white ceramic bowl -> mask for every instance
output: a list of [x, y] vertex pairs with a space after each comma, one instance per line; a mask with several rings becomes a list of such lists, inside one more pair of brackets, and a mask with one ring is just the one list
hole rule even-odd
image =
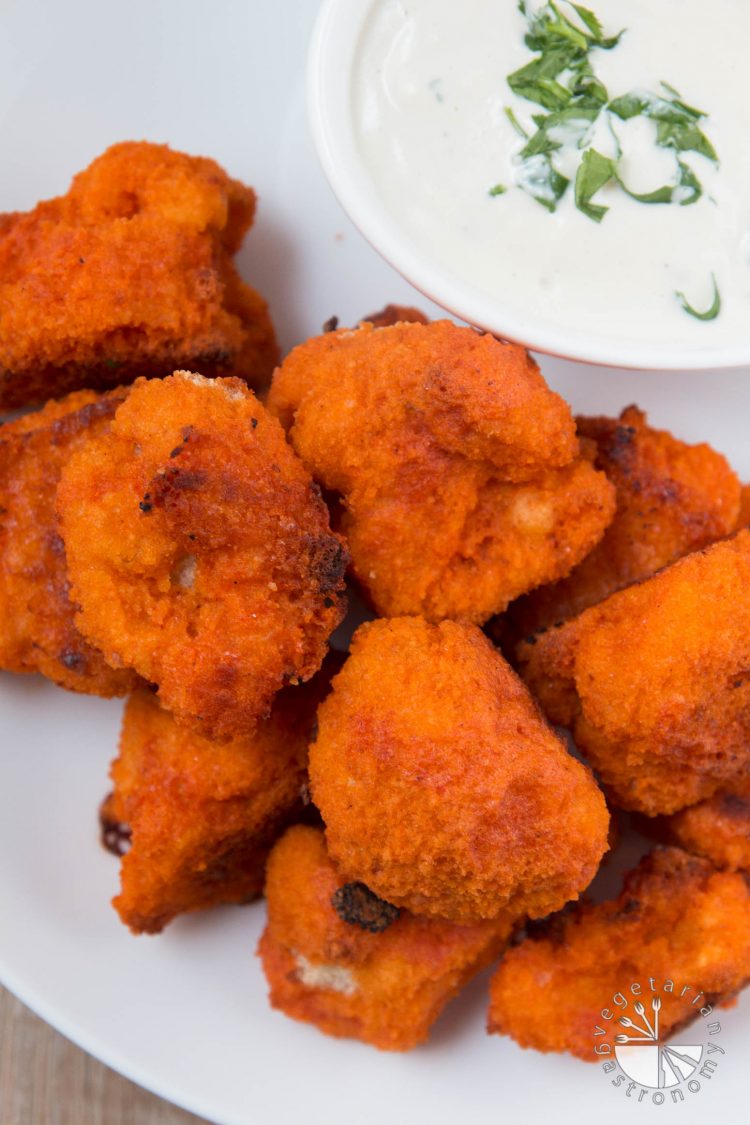
[[750, 366], [750, 330], [747, 345], [730, 347], [673, 345], [667, 340], [658, 345], [633, 343], [625, 334], [619, 338], [593, 337], [574, 327], [564, 331], [545, 323], [543, 300], [525, 316], [517, 315], [438, 261], [428, 259], [381, 200], [357, 145], [352, 109], [353, 70], [358, 43], [367, 17], [378, 0], [324, 0], [315, 26], [308, 57], [308, 103], [312, 131], [324, 172], [344, 209], [372, 246], [416, 288], [455, 316], [506, 339], [521, 343], [534, 350], [574, 360], [622, 368], [663, 371], [731, 369]]

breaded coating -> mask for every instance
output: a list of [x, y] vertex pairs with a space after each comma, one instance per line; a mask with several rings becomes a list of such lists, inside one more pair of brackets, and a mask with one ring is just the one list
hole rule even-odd
[[[750, 980], [750, 887], [741, 875], [717, 871], [710, 863], [674, 848], [652, 851], [626, 878], [619, 898], [597, 904], [579, 903], [568, 912], [551, 919], [505, 955], [491, 983], [489, 1031], [511, 1036], [519, 1045], [545, 1052], [565, 1050], [589, 1062], [613, 1052], [615, 1036], [627, 1034], [619, 1016], [643, 1023], [633, 1004], [643, 1004], [648, 1018], [654, 1018], [650, 1000], [658, 994], [662, 1002], [658, 1013], [660, 1042], [701, 1016], [701, 1010], [730, 998]], [[630, 990], [633, 984], [641, 986], [641, 992]]]
[[176, 722], [158, 703], [151, 692], [138, 691], [129, 698], [124, 715], [119, 752], [111, 771], [115, 787], [103, 810], [110, 848], [122, 844], [122, 825], [127, 825], [129, 849], [119, 846], [124, 855], [121, 868], [121, 893], [112, 901], [122, 920], [135, 933], [159, 933], [176, 915], [222, 904], [248, 901], [262, 893], [266, 857], [276, 837], [302, 810], [306, 784], [307, 744], [321, 690], [317, 677], [311, 684], [289, 688], [277, 695], [270, 717], [259, 724], [254, 736], [221, 743], [211, 742]]
[[683, 810], [670, 817], [666, 826], [668, 834], [675, 843], [690, 853], [706, 857], [718, 867], [750, 872], [750, 785], [746, 780], [734, 791], [721, 793]]
[[142, 375], [166, 375], [176, 368], [194, 366], [207, 375], [238, 375], [259, 386], [270, 376], [279, 353], [265, 301], [239, 278], [232, 260], [253, 220], [256, 202], [253, 190], [232, 179], [213, 160], [172, 151], [165, 145], [128, 142], [113, 146], [75, 177], [67, 195], [40, 203], [33, 211], [4, 216], [0, 226], [0, 409], [41, 401], [81, 387], [110, 388]]
[[58, 530], [55, 502], [57, 485], [64, 464], [85, 442], [104, 431], [127, 392], [115, 391], [102, 395], [92, 391], [82, 391], [0, 426], [0, 668], [19, 673], [39, 672], [70, 690], [106, 696], [121, 695], [133, 689], [137, 679], [131, 671], [110, 669], [101, 653], [84, 639], [75, 625], [75, 607], [70, 600], [64, 545]]
[[620, 591], [560, 627], [539, 634], [518, 645], [520, 671], [552, 722], [571, 727], [576, 744], [588, 757], [618, 806], [652, 815], [675, 812], [732, 785], [750, 767], [750, 529], [682, 559], [645, 582]]
[[416, 617], [375, 621], [360, 627], [354, 636], [349, 657], [318, 713], [318, 734], [309, 754], [312, 797], [325, 822], [327, 843], [332, 859], [347, 878], [363, 882], [381, 898], [418, 913], [467, 922], [496, 916], [502, 911], [541, 917], [577, 896], [591, 881], [606, 850], [609, 819], [604, 800], [588, 769], [567, 753], [564, 744], [546, 724], [525, 687], [476, 626], [445, 621], [436, 626]]
[[[417, 917], [382, 903], [376, 929], [341, 905], [348, 887], [327, 856], [322, 831], [299, 825], [290, 829], [274, 848], [268, 863], [266, 889], [269, 921], [257, 949], [270, 987], [270, 1004], [292, 1018], [312, 1024], [332, 1036], [358, 1039], [384, 1050], [406, 1051], [427, 1040], [430, 1028], [445, 1006], [478, 971], [493, 961], [502, 952], [513, 923], [509, 917], [467, 925]], [[371, 894], [366, 922], [374, 917], [378, 899]]]
[[690, 445], [648, 425], [646, 415], [633, 405], [624, 410], [618, 419], [600, 417], [578, 418], [578, 433], [591, 445], [595, 468], [604, 472], [616, 489], [617, 511], [600, 542], [566, 579], [536, 590], [512, 606], [508, 615], [517, 638], [574, 616], [622, 588], [651, 576], [664, 566], [731, 533], [736, 528], [740, 501], [740, 483], [724, 457], [706, 444]]
[[289, 431], [293, 445], [322, 486], [343, 496], [342, 529], [350, 545], [353, 572], [379, 615], [419, 614], [431, 620], [462, 618], [481, 624], [525, 591], [564, 576], [596, 545], [614, 512], [614, 492], [608, 481], [581, 457], [573, 419], [564, 401], [550, 391], [526, 350], [446, 321], [377, 327], [364, 323], [360, 328], [329, 333], [295, 348], [275, 374], [268, 405]]
[[307, 472], [287, 444], [281, 428], [240, 380], [211, 380], [182, 371], [164, 380], [137, 380], [106, 433], [86, 444], [66, 465], [57, 495], [73, 595], [81, 608], [76, 624], [114, 666], [133, 668], [158, 688], [161, 704], [207, 737], [226, 738], [250, 735], [282, 685], [307, 679], [321, 666], [329, 636], [344, 614], [343, 576], [347, 559], [341, 540], [330, 531], [327, 509]]

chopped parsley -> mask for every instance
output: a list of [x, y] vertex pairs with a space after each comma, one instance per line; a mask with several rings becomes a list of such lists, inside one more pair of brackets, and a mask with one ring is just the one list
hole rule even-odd
[[[641, 204], [691, 206], [705, 193], [697, 174], [683, 157], [690, 152], [718, 165], [717, 152], [702, 127], [708, 114], [684, 101], [679, 91], [663, 80], [657, 92], [637, 90], [613, 96], [595, 72], [597, 52], [616, 49], [626, 30], [606, 35], [601, 21], [592, 10], [569, 0], [549, 0], [542, 4], [519, 0], [518, 7], [527, 24], [523, 43], [535, 57], [506, 78], [512, 93], [536, 106], [527, 129], [510, 106], [505, 108], [506, 117], [524, 143], [517, 155], [519, 167], [515, 185], [553, 213], [572, 182], [575, 205], [588, 219], [601, 224], [619, 191]], [[660, 187], [643, 193], [632, 190], [625, 182], [621, 168], [622, 154], [616, 125], [639, 117], [653, 123], [653, 146], [673, 154], [674, 174]], [[676, 295], [686, 313], [702, 321], [714, 320], [721, 311], [721, 297], [714, 277], [714, 300], [705, 312], [697, 311], [680, 292]], [[605, 125], [604, 136], [611, 138], [615, 155], [605, 155], [594, 146], [602, 132], [600, 124]], [[563, 148], [577, 150], [573, 174], [568, 159], [563, 170], [557, 158]], [[506, 186], [498, 184], [488, 190], [491, 197], [507, 193]], [[596, 198], [604, 188], [609, 188], [607, 204]]]
[[[553, 212], [571, 182], [555, 164], [555, 154], [572, 141], [582, 154], [574, 180], [575, 204], [591, 220], [601, 222], [609, 208], [592, 200], [598, 191], [609, 184], [619, 188], [634, 200], [646, 204], [694, 204], [703, 194], [702, 182], [680, 155], [692, 151], [717, 164], [717, 153], [700, 125], [707, 114], [686, 103], [674, 87], [661, 81], [659, 93], [636, 91], [612, 97], [595, 72], [596, 51], [616, 49], [625, 31], [606, 36], [601, 22], [592, 10], [568, 0], [550, 1], [533, 10], [527, 0], [519, 0], [519, 10], [526, 20], [525, 44], [536, 57], [507, 77], [508, 86], [517, 95], [541, 109], [530, 116], [535, 130], [529, 134], [510, 107], [505, 108], [507, 118], [525, 143], [519, 154], [520, 170], [517, 185]], [[674, 177], [670, 182], [650, 192], [638, 193], [627, 187], [619, 170], [620, 153], [613, 119], [625, 122], [639, 116], [654, 122], [654, 145], [674, 153]], [[594, 124], [605, 119], [618, 150], [615, 157], [604, 156], [593, 147]]]
[[686, 313], [697, 320], [705, 322], [715, 320], [718, 316], [721, 310], [721, 296], [715, 276], [712, 274], [713, 294], [713, 299], [709, 308], [702, 312], [694, 308], [687, 299], [684, 293], [678, 291], [675, 295], [679, 301], [681, 306]]

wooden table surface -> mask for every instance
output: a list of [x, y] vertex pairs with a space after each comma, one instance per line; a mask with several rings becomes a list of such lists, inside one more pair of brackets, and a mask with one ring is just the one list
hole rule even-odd
[[181, 1110], [142, 1090], [92, 1058], [35, 1016], [5, 989], [0, 988], [0, 1125], [199, 1125], [203, 1120]]

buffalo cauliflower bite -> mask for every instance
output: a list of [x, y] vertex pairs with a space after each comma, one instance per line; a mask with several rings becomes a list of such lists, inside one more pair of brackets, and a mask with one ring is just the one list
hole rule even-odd
[[650, 853], [626, 878], [619, 898], [597, 904], [579, 903], [560, 916], [553, 917], [505, 955], [492, 980], [488, 1031], [511, 1036], [520, 1046], [546, 1052], [567, 1051], [589, 1062], [612, 1055], [616, 1036], [627, 1034], [619, 1016], [644, 1021], [634, 1006], [643, 1004], [647, 1018], [654, 1019], [651, 1000], [658, 993], [661, 1003], [658, 1013], [660, 1042], [736, 994], [750, 979], [750, 890], [743, 876], [718, 871], [708, 862], [671, 847]]
[[746, 781], [731, 791], [721, 793], [680, 811], [669, 818], [665, 827], [672, 841], [690, 853], [706, 857], [718, 867], [750, 872], [750, 784]]
[[517, 602], [509, 611], [510, 622], [519, 637], [573, 616], [622, 588], [648, 577], [681, 557], [735, 531], [740, 503], [740, 483], [724, 457], [705, 444], [690, 445], [648, 425], [645, 413], [631, 405], [616, 419], [602, 417], [578, 418], [578, 431], [585, 442], [591, 442], [595, 468], [603, 471], [616, 489], [617, 510], [601, 541], [569, 575], [557, 583], [541, 587]]
[[568, 754], [562, 742], [546, 724], [523, 684], [475, 626], [450, 622], [434, 625], [416, 617], [366, 623], [355, 633], [349, 657], [318, 713], [318, 734], [309, 754], [312, 796], [323, 817], [330, 856], [346, 878], [362, 882], [383, 899], [417, 913], [464, 921], [492, 918], [503, 910], [540, 917], [576, 897], [590, 882], [607, 847], [608, 815], [603, 798], [588, 769]]
[[322, 831], [299, 825], [290, 829], [274, 848], [268, 863], [266, 889], [268, 923], [258, 948], [270, 989], [271, 1005], [293, 1018], [313, 1024], [328, 1035], [358, 1039], [384, 1050], [409, 1050], [426, 1040], [431, 1026], [447, 1004], [478, 971], [498, 957], [511, 931], [512, 920], [508, 917], [467, 925], [417, 917], [381, 901], [360, 884], [356, 892], [335, 869], [327, 855]]
[[84, 639], [75, 625], [75, 607], [70, 598], [64, 546], [58, 530], [55, 503], [57, 485], [64, 464], [84, 443], [105, 430], [126, 394], [118, 391], [103, 395], [84, 390], [47, 405], [43, 410], [0, 425], [0, 667], [16, 673], [40, 672], [66, 689], [106, 696], [121, 695], [134, 687], [137, 679], [132, 672], [110, 668], [101, 653]]
[[130, 696], [125, 710], [118, 757], [112, 765], [113, 793], [104, 804], [102, 819], [104, 843], [112, 850], [124, 855], [121, 870], [122, 890], [113, 902], [123, 922], [135, 933], [157, 933], [178, 914], [251, 899], [262, 892], [266, 857], [274, 840], [302, 809], [306, 786], [307, 743], [321, 693], [321, 676], [309, 684], [285, 689], [276, 698], [269, 718], [259, 724], [253, 736], [215, 743], [176, 723], [149, 692], [139, 691]]
[[44, 400], [84, 386], [108, 389], [140, 375], [168, 375], [174, 368], [196, 366], [206, 374], [238, 375], [257, 385], [269, 378], [279, 354], [265, 301], [239, 278], [232, 259], [253, 219], [256, 201], [253, 190], [232, 179], [213, 160], [189, 156], [162, 145], [129, 142], [112, 146], [74, 179], [68, 194], [39, 204], [32, 212], [6, 215], [0, 223], [0, 408]]
[[443, 320], [431, 323], [399, 323], [378, 329], [366, 323], [356, 329], [328, 333], [295, 348], [276, 372], [267, 404], [289, 431], [294, 446], [323, 488], [342, 495], [342, 528], [350, 546], [353, 573], [380, 615], [421, 614], [429, 619], [464, 618], [481, 624], [527, 590], [565, 576], [597, 543], [614, 512], [613, 486], [581, 456], [572, 416], [566, 404], [548, 389], [537, 367], [524, 350]]
[[309, 475], [286, 442], [280, 427], [240, 380], [209, 380], [183, 371], [163, 380], [138, 380], [106, 433], [88, 442], [66, 465], [57, 494], [73, 595], [80, 608], [77, 626], [116, 666], [133, 668], [158, 688], [161, 704], [209, 738], [250, 735], [282, 685], [309, 678], [319, 667], [327, 649], [327, 639], [344, 614], [345, 547], [330, 530], [327, 509]]
[[585, 753], [619, 806], [652, 816], [676, 811], [730, 786], [747, 772], [750, 761], [750, 652], [750, 530], [742, 530], [733, 537], [684, 558], [644, 582], [621, 591], [561, 626], [532, 636], [517, 647], [521, 672], [552, 722], [571, 727], [577, 746]]

